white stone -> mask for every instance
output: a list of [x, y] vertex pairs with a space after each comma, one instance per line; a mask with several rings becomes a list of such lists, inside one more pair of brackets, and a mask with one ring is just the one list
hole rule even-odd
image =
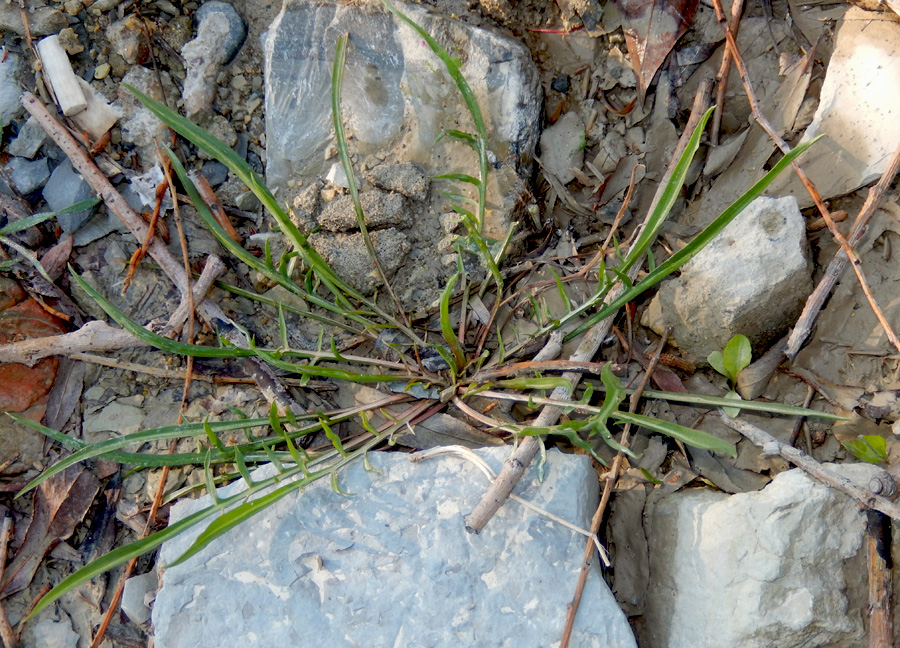
[[[799, 160], [802, 166], [824, 199], [846, 194], [881, 177], [900, 141], [900, 27], [894, 14], [865, 11], [852, 6], [840, 21], [815, 116], [801, 141], [807, 141], [821, 134], [827, 135]], [[802, 208], [814, 204], [795, 173], [784, 172], [769, 188], [769, 195], [795, 195]]]
[[564, 184], [571, 182], [575, 177], [574, 169], [581, 170], [584, 158], [585, 138], [585, 131], [584, 124], [579, 114], [573, 111], [565, 114], [555, 123], [544, 131], [540, 139], [541, 159], [542, 167], [553, 175]]
[[[808, 648], [831, 645], [846, 648], [867, 646], [862, 618], [867, 602], [865, 558], [862, 544], [866, 517], [854, 500], [795, 469], [779, 474], [763, 491], [730, 495], [710, 490], [696, 490], [668, 495], [647, 508], [647, 532], [650, 560], [650, 582], [640, 634], [641, 648], [694, 648], [698, 646], [738, 648]], [[863, 486], [876, 468], [864, 463], [827, 467]]]
[[[339, 484], [352, 498], [334, 493], [326, 479], [285, 497], [180, 565], [162, 569], [162, 585], [152, 610], [157, 648], [233, 645], [284, 646], [443, 646], [452, 647], [508, 646], [541, 648], [557, 644], [582, 560], [585, 538], [511, 501], [478, 536], [464, 531], [464, 517], [477, 503], [487, 483], [476, 467], [457, 457], [444, 457], [413, 464], [405, 453], [369, 453], [374, 473], [357, 461], [340, 474]], [[588, 458], [548, 451], [544, 483], [538, 483], [533, 468], [520, 483], [517, 494], [582, 527], [588, 525], [598, 497], [598, 481]], [[631, 630], [598, 571], [591, 572], [576, 623], [571, 646], [603, 648], [636, 647]], [[172, 563], [198, 534], [199, 529], [162, 545], [160, 563]], [[171, 524], [210, 502], [206, 499], [180, 502], [172, 508]], [[510, 448], [477, 451], [497, 471]]]
[[158, 585], [158, 578], [156, 572], [152, 571], [145, 574], [129, 578], [124, 585], [121, 603], [121, 608], [131, 621], [142, 626], [150, 620], [151, 610], [146, 600], [156, 589]]
[[73, 631], [71, 623], [67, 620], [55, 621], [48, 616], [37, 621], [33, 629], [33, 635], [37, 645], [43, 648], [76, 648], [79, 638], [77, 634]]
[[222, 65], [231, 59], [244, 39], [246, 28], [234, 7], [227, 2], [207, 2], [197, 13], [198, 25], [196, 38], [185, 44], [181, 52], [185, 63], [186, 75], [182, 96], [184, 101], [184, 109], [189, 117], [209, 108], [212, 104], [217, 90], [216, 78]]
[[705, 363], [709, 352], [721, 351], [734, 334], [743, 334], [749, 338], [757, 351], [777, 339], [795, 320], [812, 288], [811, 271], [806, 240], [805, 224], [793, 196], [778, 199], [761, 197], [755, 200], [686, 265], [679, 277], [664, 281], [642, 318], [643, 324], [662, 334], [667, 326], [673, 326], [672, 339], [690, 361]]

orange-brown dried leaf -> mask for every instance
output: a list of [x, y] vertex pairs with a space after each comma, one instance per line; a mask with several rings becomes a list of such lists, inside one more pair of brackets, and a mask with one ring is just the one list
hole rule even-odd
[[[21, 364], [0, 364], [0, 410], [16, 412], [26, 410], [48, 393], [53, 384], [58, 366], [58, 360], [54, 358], [46, 358], [30, 368]], [[65, 326], [61, 321], [48, 313], [32, 298], [0, 311], [0, 344], [35, 338], [57, 335], [65, 331]]]
[[620, 12], [625, 30], [626, 42], [638, 84], [638, 91], [642, 103], [647, 89], [657, 71], [678, 40], [690, 28], [699, 0], [613, 0]]
[[43, 557], [58, 544], [70, 536], [88, 511], [99, 489], [99, 481], [81, 465], [73, 465], [42, 483], [35, 491], [33, 508], [34, 512], [23, 542], [15, 558], [4, 572], [10, 576], [8, 582], [0, 585], [2, 595], [7, 596], [24, 589], [31, 581]]

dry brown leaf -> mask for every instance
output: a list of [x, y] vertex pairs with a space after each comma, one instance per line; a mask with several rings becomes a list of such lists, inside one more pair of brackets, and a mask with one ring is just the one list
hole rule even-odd
[[35, 491], [33, 509], [34, 513], [23, 542], [15, 558], [5, 571], [8, 580], [0, 586], [0, 598], [14, 594], [28, 586], [44, 556], [58, 544], [70, 536], [89, 509], [99, 489], [100, 484], [93, 474], [80, 465], [74, 465], [42, 483]]
[[699, 0], [615, 0], [615, 4], [619, 10], [625, 30], [626, 42], [638, 82], [639, 95], [642, 103], [647, 89], [657, 71], [677, 41], [690, 28]]

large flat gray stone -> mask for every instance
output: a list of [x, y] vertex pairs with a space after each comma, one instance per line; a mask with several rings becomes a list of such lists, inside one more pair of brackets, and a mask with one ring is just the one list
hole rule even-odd
[[[485, 646], [543, 647], [557, 645], [583, 555], [584, 537], [510, 501], [479, 536], [465, 533], [463, 518], [478, 502], [487, 481], [473, 465], [455, 456], [414, 463], [403, 453], [369, 453], [373, 473], [357, 462], [340, 475], [340, 485], [354, 497], [338, 496], [325, 480], [283, 499], [186, 562], [163, 571], [162, 584], [152, 611], [157, 648], [241, 646], [368, 646], [464, 647]], [[516, 491], [554, 514], [584, 527], [588, 524], [598, 498], [598, 479], [587, 458], [554, 452], [549, 452], [544, 483], [538, 485], [532, 468]], [[607, 648], [636, 646], [628, 624], [598, 572], [590, 574], [576, 623], [572, 646]], [[173, 562], [197, 533], [164, 544], [160, 562]], [[173, 508], [170, 523], [184, 517], [209, 501], [183, 501]], [[509, 448], [477, 451], [497, 471]]]

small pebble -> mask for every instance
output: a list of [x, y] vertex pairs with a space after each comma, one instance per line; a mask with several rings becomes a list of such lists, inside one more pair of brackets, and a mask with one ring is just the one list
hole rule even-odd
[[567, 75], [560, 75], [553, 79], [551, 83], [551, 89], [558, 92], [565, 93], [569, 91], [571, 84], [570, 77]]
[[110, 71], [111, 67], [110, 63], [105, 63], [96, 67], [94, 71], [94, 79], [101, 80], [107, 77]]
[[85, 48], [72, 28], [66, 28], [59, 32], [58, 36], [60, 44], [70, 56], [73, 56], [84, 51]]

